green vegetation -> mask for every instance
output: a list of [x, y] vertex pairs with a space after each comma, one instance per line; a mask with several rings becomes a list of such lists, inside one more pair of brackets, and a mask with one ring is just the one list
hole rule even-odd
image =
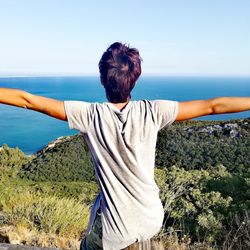
[[84, 181], [88, 182], [91, 181], [95, 181], [94, 170], [92, 166], [90, 153], [88, 151], [87, 145], [85, 144], [81, 135], [77, 135], [72, 138], [68, 137], [60, 139], [57, 141], [50, 144], [46, 147], [37, 153], [35, 158], [27, 164], [23, 166], [19, 173], [19, 177], [35, 181]]
[[19, 170], [21, 165], [23, 165], [29, 162], [32, 157], [27, 157], [22, 151], [17, 148], [13, 149], [9, 148], [5, 143], [0, 149], [0, 183], [4, 178], [11, 177], [11, 176], [16, 174]]
[[[165, 212], [164, 224], [161, 232], [158, 236], [169, 249], [188, 248], [191, 244], [193, 249], [248, 249], [250, 240], [250, 119], [242, 119], [226, 121], [192, 121], [177, 123], [159, 132], [156, 151], [156, 161], [155, 178], [160, 190], [160, 195]], [[0, 150], [0, 239], [15, 240], [24, 244], [77, 249], [86, 229], [90, 209], [98, 190], [90, 155], [81, 135], [60, 138], [32, 156], [27, 158], [19, 149], [12, 149], [4, 145]]]
[[[230, 244], [247, 246], [250, 236], [249, 232], [250, 226], [249, 215], [250, 217], [250, 174], [244, 175], [240, 178], [229, 173], [222, 164], [206, 170], [187, 170], [174, 166], [169, 168], [157, 169], [155, 174], [156, 180], [160, 189], [160, 196], [165, 209], [164, 229], [167, 231], [175, 230], [191, 236], [193, 241], [205, 241], [212, 245], [217, 244], [217, 245]], [[227, 239], [229, 232], [233, 234]], [[237, 240], [233, 239], [237, 235]]]
[[195, 121], [190, 121], [183, 123], [177, 123], [174, 125], [160, 131], [157, 143], [156, 158], [156, 164], [158, 168], [169, 167], [175, 165], [187, 170], [196, 169], [206, 169], [217, 164], [223, 164], [228, 171], [238, 173], [246, 172], [250, 164], [249, 143], [250, 139], [250, 135], [249, 131], [250, 127], [250, 117], [249, 119], [245, 119], [225, 121], [211, 121], [207, 122]]
[[[0, 209], [0, 241], [3, 240], [7, 242], [18, 243], [32, 245], [38, 245], [44, 247], [60, 247], [68, 249], [79, 249], [79, 241], [84, 235], [87, 225], [89, 216], [90, 208], [98, 192], [98, 187], [96, 182], [90, 181], [60, 181], [60, 175], [57, 181], [38, 181], [27, 178], [22, 178], [23, 168], [32, 165], [37, 156], [27, 157], [18, 149], [12, 149], [4, 145], [0, 150]], [[72, 177], [76, 174], [73, 168]], [[66, 144], [67, 148], [71, 148]], [[74, 179], [70, 177], [69, 180]]]

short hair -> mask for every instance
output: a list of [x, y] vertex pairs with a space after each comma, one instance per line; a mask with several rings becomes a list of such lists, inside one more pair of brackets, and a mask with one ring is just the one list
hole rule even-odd
[[106, 92], [106, 96], [109, 101], [115, 103], [126, 102], [128, 98], [131, 98], [131, 92], [135, 85], [135, 84], [141, 73], [141, 63], [142, 59], [139, 54], [139, 51], [135, 48], [130, 48], [129, 45], [123, 44], [119, 42], [115, 42], [104, 52], [99, 62], [99, 66], [100, 78], [101, 82], [104, 87]]

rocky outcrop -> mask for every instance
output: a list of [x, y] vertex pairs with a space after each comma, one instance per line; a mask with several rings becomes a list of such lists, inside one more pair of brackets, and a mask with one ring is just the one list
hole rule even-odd
[[[193, 133], [206, 133], [210, 135], [225, 135], [230, 137], [233, 138], [237, 137], [238, 138], [242, 136], [240, 130], [241, 132], [241, 127], [237, 122], [233, 123], [227, 122], [229, 123], [223, 123], [223, 122], [220, 124], [209, 125], [201, 126], [196, 126], [186, 127], [182, 129], [186, 131], [190, 134]], [[243, 124], [247, 126], [250, 123], [247, 121], [246, 120]]]

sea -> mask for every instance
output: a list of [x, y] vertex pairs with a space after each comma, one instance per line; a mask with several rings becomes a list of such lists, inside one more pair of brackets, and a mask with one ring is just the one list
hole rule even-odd
[[[132, 100], [137, 100], [146, 99], [151, 100], [160, 99], [182, 101], [199, 100], [212, 98], [222, 96], [227, 96], [250, 97], [250, 77], [181, 77], [145, 76], [140, 78], [132, 92]], [[79, 131], [69, 129], [67, 122], [58, 120], [37, 112], [6, 105], [0, 104], [0, 145], [5, 144], [11, 147], [19, 147], [25, 154], [30, 155], [36, 152], [58, 137], [76, 134]], [[0, 78], [0, 88], [17, 88], [34, 94], [62, 100], [80, 100], [90, 102], [106, 102], [105, 92], [97, 76], [86, 76], [82, 77], [10, 77]], [[193, 119], [196, 120], [225, 120], [245, 118], [250, 118], [250, 110], [245, 112], [205, 116]]]

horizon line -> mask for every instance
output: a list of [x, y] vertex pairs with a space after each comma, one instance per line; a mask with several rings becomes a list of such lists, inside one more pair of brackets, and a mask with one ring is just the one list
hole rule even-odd
[[[149, 77], [181, 77], [179, 78], [186, 77], [205, 77], [210, 78], [208, 77], [215, 78], [215, 77], [222, 78], [250, 78], [250, 74], [248, 75], [247, 75], [225, 74], [155, 74], [145, 73], [147, 74], [143, 74], [138, 78]], [[1, 75], [0, 73], [0, 79], [9, 78], [36, 78], [55, 77], [98, 77], [101, 75], [97, 74], [82, 74], [84, 73], [78, 74], [34, 74], [30, 73], [32, 74], [16, 74], [18, 75], [12, 74], [6, 74]]]

